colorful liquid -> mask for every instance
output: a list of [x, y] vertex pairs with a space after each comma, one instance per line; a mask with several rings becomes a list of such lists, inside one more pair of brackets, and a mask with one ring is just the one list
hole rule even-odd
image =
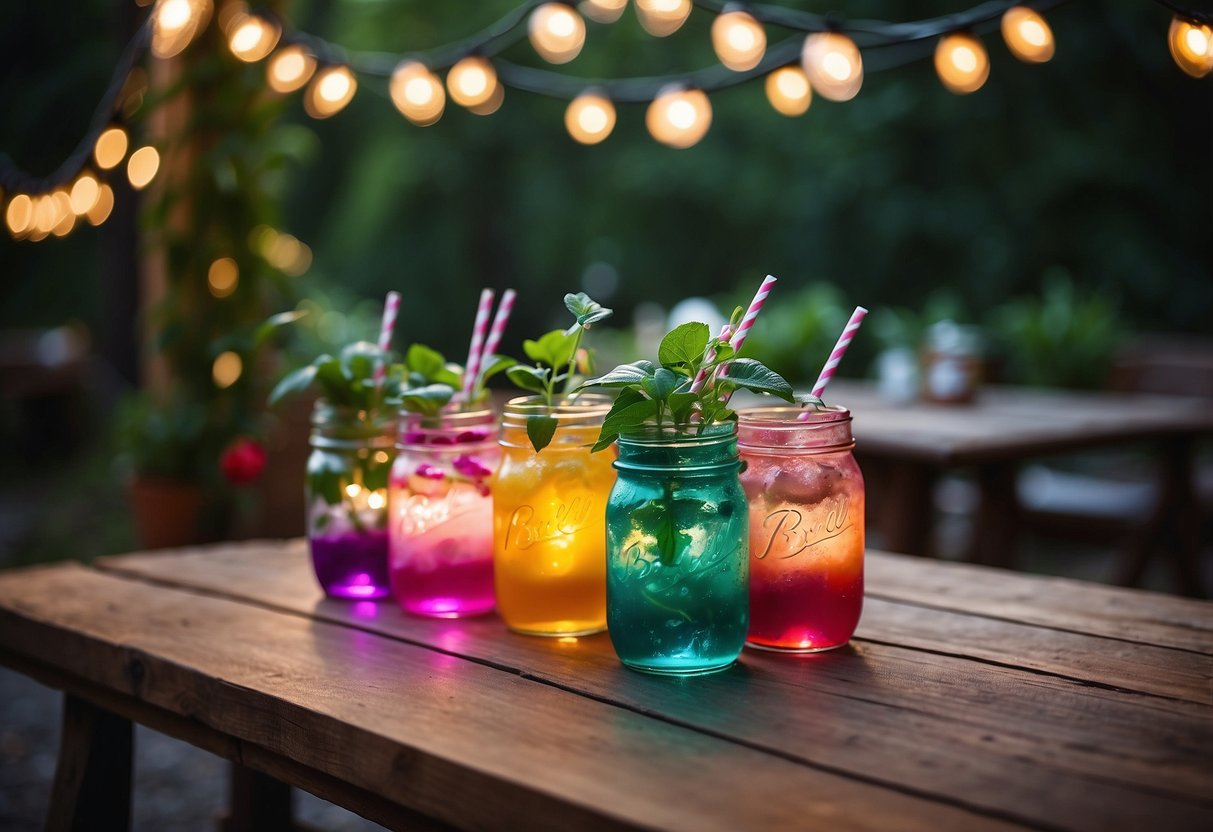
[[388, 539], [386, 530], [367, 530], [363, 531], [344, 531], [327, 535], [313, 536], [309, 540], [315, 573], [321, 586], [329, 597], [345, 599], [371, 599], [385, 597], [391, 593], [387, 565]]
[[501, 467], [493, 481], [494, 571], [498, 610], [506, 624], [514, 631], [535, 635], [579, 635], [602, 631], [606, 625], [605, 574], [605, 514], [607, 497], [615, 477], [611, 464], [613, 453], [606, 451], [591, 455], [587, 446], [598, 433], [596, 427], [569, 438], [579, 444], [553, 445], [537, 454], [530, 448], [506, 446]]
[[845, 644], [853, 635], [861, 614], [864, 588], [864, 483], [850, 453], [785, 455], [753, 454], [741, 449], [749, 467], [741, 477], [750, 501], [750, 629], [747, 642], [755, 647], [802, 652], [825, 650]]

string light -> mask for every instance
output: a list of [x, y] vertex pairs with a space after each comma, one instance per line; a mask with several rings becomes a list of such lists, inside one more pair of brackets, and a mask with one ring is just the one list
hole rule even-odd
[[1052, 31], [1045, 19], [1033, 9], [1023, 6], [1016, 6], [1007, 10], [1001, 20], [1001, 32], [1009, 50], [1020, 60], [1027, 63], [1043, 63], [1048, 61], [1054, 56], [1054, 40]]
[[809, 109], [811, 102], [811, 86], [805, 73], [799, 66], [784, 66], [768, 74], [765, 83], [765, 91], [768, 99], [774, 109], [783, 115], [792, 117], [802, 115]]
[[21, 193], [12, 196], [7, 207], [5, 217], [7, 226], [11, 236], [15, 239], [19, 239], [26, 234], [32, 225], [34, 214], [34, 203], [28, 195]]
[[767, 41], [765, 31], [760, 23], [750, 13], [727, 6], [724, 12], [716, 17], [712, 25], [711, 34], [714, 51], [723, 65], [735, 71], [747, 71], [758, 65], [764, 55]]
[[302, 88], [311, 78], [316, 68], [316, 60], [309, 52], [297, 45], [291, 45], [278, 50], [267, 63], [266, 68], [267, 84], [275, 91], [281, 93], [290, 93]]
[[151, 49], [155, 56], [161, 58], [169, 58], [178, 54], [187, 47], [204, 27], [210, 16], [211, 8], [211, 0], [158, 0], [152, 14], [152, 26]]
[[61, 188], [54, 191], [51, 195], [54, 213], [54, 222], [50, 232], [57, 237], [64, 237], [71, 231], [75, 224], [76, 216], [73, 212], [69, 195], [66, 189]]
[[222, 299], [228, 297], [235, 292], [239, 278], [239, 269], [235, 260], [230, 257], [224, 257], [214, 260], [208, 270], [208, 288], [212, 296], [218, 299]]
[[160, 165], [159, 153], [154, 147], [144, 146], [132, 153], [127, 165], [127, 176], [132, 187], [136, 190], [140, 190], [150, 183], [156, 174]]
[[216, 386], [221, 389], [228, 388], [238, 380], [243, 370], [243, 363], [239, 354], [233, 351], [227, 351], [220, 354], [214, 361], [212, 365], [212, 377]]
[[550, 2], [540, 6], [531, 14], [528, 24], [528, 35], [533, 48], [543, 59], [553, 64], [564, 64], [574, 59], [580, 53], [585, 41], [585, 22], [571, 6], [558, 2]]
[[281, 29], [275, 22], [253, 15], [241, 15], [229, 28], [229, 47], [234, 56], [245, 62], [253, 63], [266, 57], [276, 46], [281, 35]]
[[691, 0], [635, 0], [636, 15], [642, 27], [652, 36], [663, 37], [673, 34], [685, 23], [691, 11], [692, 5]]
[[588, 145], [598, 144], [609, 136], [616, 124], [616, 111], [611, 101], [602, 94], [595, 92], [587, 92], [578, 96], [569, 104], [565, 114], [565, 125], [572, 138], [581, 144]]
[[127, 135], [123, 128], [114, 126], [104, 130], [98, 138], [94, 146], [94, 158], [99, 168], [106, 170], [112, 169], [121, 163], [126, 154], [129, 144]]
[[464, 58], [453, 66], [447, 75], [447, 87], [451, 97], [456, 103], [468, 108], [477, 107], [490, 102], [499, 84], [496, 72], [491, 63], [483, 56], [473, 55]]
[[948, 90], [956, 94], [969, 94], [981, 88], [989, 77], [989, 59], [983, 44], [980, 40], [968, 33], [954, 33], [941, 38], [935, 51], [934, 59], [935, 67], [941, 81]]
[[305, 111], [312, 117], [318, 119], [328, 118], [342, 110], [354, 97], [357, 87], [357, 81], [347, 66], [332, 66], [322, 70], [313, 77], [304, 100]]
[[114, 193], [109, 184], [102, 183], [99, 188], [98, 199], [88, 212], [86, 216], [90, 224], [97, 227], [107, 220], [114, 206]]
[[100, 193], [98, 180], [88, 173], [82, 173], [73, 184], [69, 194], [71, 207], [74, 214], [80, 216], [87, 214], [96, 203]]
[[392, 75], [389, 88], [391, 99], [398, 110], [413, 123], [419, 126], [428, 126], [437, 122], [444, 112], [446, 95], [441, 82], [425, 65], [418, 61], [405, 61], [398, 65]]
[[832, 101], [848, 101], [858, 93], [863, 81], [863, 67], [861, 55], [855, 43], [847, 36], [838, 32], [823, 32], [807, 35], [803, 46], [801, 58], [804, 71], [812, 87], [822, 96]]
[[479, 104], [468, 106], [468, 111], [476, 115], [485, 116], [490, 115], [498, 111], [502, 105], [504, 100], [504, 86], [498, 83], [494, 85], [492, 93], [488, 100]]
[[599, 23], [613, 23], [621, 17], [626, 7], [627, 0], [583, 0], [578, 7], [582, 14]]
[[1168, 44], [1171, 55], [1181, 70], [1193, 78], [1201, 78], [1213, 71], [1213, 30], [1208, 24], [1187, 20], [1175, 15], [1171, 22], [1168, 34]]
[[707, 95], [701, 90], [672, 86], [663, 89], [649, 106], [646, 115], [646, 125], [653, 138], [665, 145], [676, 148], [687, 148], [699, 142], [710, 127], [712, 112]]

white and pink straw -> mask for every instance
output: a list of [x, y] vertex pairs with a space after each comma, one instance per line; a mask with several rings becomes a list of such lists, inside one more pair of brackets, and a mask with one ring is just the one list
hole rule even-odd
[[469, 399], [479, 373], [482, 350], [487, 333], [494, 295], [492, 289], [482, 289], [480, 296], [463, 377], [462, 396], [465, 401]]
[[735, 352], [739, 352], [747, 336], [773, 287], [777, 280], [773, 275], [767, 275], [764, 279], [738, 326], [729, 343], [733, 348]]
[[[867, 314], [869, 310], [857, 306], [838, 339], [813, 388], [811, 394], [819, 398], [833, 377], [846, 351]], [[803, 421], [807, 420], [811, 417], [812, 411], [806, 409], [798, 418]]]
[[480, 357], [479, 365], [472, 389], [480, 382], [480, 378], [499, 345], [510, 316], [516, 297], [516, 291], [508, 288], [502, 295]]
[[[698, 372], [689, 389], [689, 392], [696, 393], [700, 391], [706, 382], [708, 377], [708, 372], [705, 366], [698, 371]], [[726, 322], [721, 328], [718, 338], [722, 344], [728, 344], [732, 333], [731, 327]], [[716, 349], [711, 349], [705, 355], [705, 364], [711, 362], [715, 359], [716, 353]]]
[[385, 380], [387, 371], [386, 357], [391, 345], [392, 337], [400, 303], [400, 294], [395, 291], [389, 291], [386, 296], [380, 332], [377, 346], [380, 354], [376, 361], [373, 378], [376, 387], [381, 388]]

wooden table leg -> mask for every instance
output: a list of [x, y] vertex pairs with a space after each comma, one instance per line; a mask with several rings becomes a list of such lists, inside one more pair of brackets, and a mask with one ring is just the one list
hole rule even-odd
[[131, 722], [67, 693], [64, 702], [63, 732], [46, 826], [48, 832], [65, 832], [69, 830], [129, 830], [130, 821], [133, 733]]
[[230, 814], [222, 826], [224, 832], [290, 832], [294, 829], [292, 815], [290, 786], [270, 776], [233, 762], [231, 768]]
[[968, 557], [971, 562], [1014, 569], [1017, 563], [1015, 547], [1020, 525], [1018, 496], [1016, 491], [1017, 467], [1013, 461], [979, 466], [977, 473], [977, 481], [980, 491], [980, 500]]
[[929, 557], [932, 553], [932, 535], [934, 527], [933, 491], [936, 478], [936, 470], [932, 465], [899, 460], [890, 466], [887, 479], [879, 490], [881, 500], [882, 530], [886, 536], [885, 547], [891, 551]]

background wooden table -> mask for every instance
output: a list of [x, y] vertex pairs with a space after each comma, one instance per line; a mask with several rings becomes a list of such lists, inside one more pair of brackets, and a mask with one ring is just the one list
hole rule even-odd
[[64, 755], [77, 774], [59, 767], [60, 807], [79, 797], [90, 757], [89, 730], [113, 740], [129, 717], [318, 794], [386, 824], [482, 828], [831, 829], [1207, 829], [1213, 820], [1213, 603], [872, 553], [864, 618], [852, 646], [830, 653], [794, 657], [747, 651], [738, 665], [720, 674], [682, 679], [650, 677], [620, 667], [605, 636], [548, 641], [509, 634], [495, 617], [460, 621], [407, 618], [392, 603], [324, 601], [312, 577], [305, 546], [300, 542], [237, 545], [109, 559], [95, 570], [72, 564], [0, 574], [0, 660], [70, 693]]
[[1193, 465], [1197, 439], [1213, 435], [1213, 408], [1204, 400], [1184, 397], [988, 386], [981, 389], [974, 404], [943, 405], [920, 402], [893, 404], [881, 398], [871, 383], [837, 380], [831, 384], [829, 402], [846, 406], [853, 412], [857, 454], [866, 473], [881, 472], [870, 493], [879, 498], [880, 526], [890, 550], [929, 555], [933, 524], [932, 488], [941, 472], [966, 468], [973, 472], [981, 495], [968, 557], [972, 562], [1013, 566], [1013, 548], [1022, 525], [1016, 491], [1016, 477], [1022, 463], [1034, 459], [1089, 450], [1141, 445], [1157, 459], [1158, 499], [1144, 525], [1134, 533], [1125, 551], [1118, 581], [1136, 584], [1150, 555], [1161, 550], [1170, 555], [1181, 585], [1188, 594], [1201, 595], [1202, 582], [1198, 563], [1200, 527], [1193, 483]]

